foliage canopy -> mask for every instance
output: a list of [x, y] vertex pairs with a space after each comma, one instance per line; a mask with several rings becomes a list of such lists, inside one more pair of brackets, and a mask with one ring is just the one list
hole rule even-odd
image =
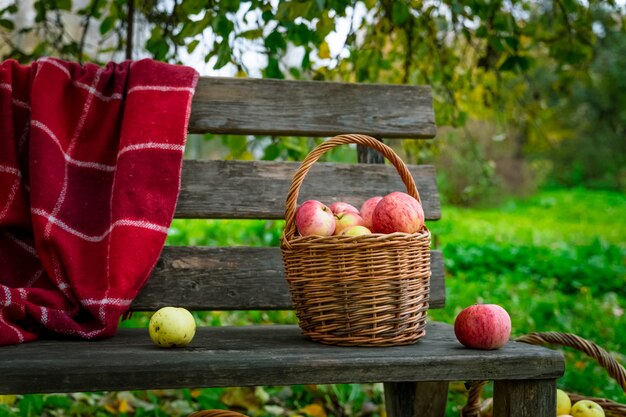
[[[446, 0], [434, 1], [412, 0], [149, 0], [132, 2], [121, 0], [34, 0], [34, 13], [17, 0], [0, 9], [0, 36], [5, 40], [0, 56], [28, 62], [46, 54], [74, 60], [103, 62], [122, 59], [127, 48], [136, 51], [130, 57], [150, 56], [161, 61], [188, 63], [241, 76], [422, 84], [433, 86], [438, 126], [464, 127], [469, 119], [491, 119], [508, 140], [513, 158], [548, 157], [562, 175], [554, 177], [563, 182], [618, 188], [626, 187], [624, 140], [626, 117], [621, 110], [625, 93], [612, 87], [624, 57], [625, 9], [615, 1], [538, 0]], [[424, 154], [422, 145], [412, 150], [415, 159]], [[481, 176], [491, 175], [481, 166]]]

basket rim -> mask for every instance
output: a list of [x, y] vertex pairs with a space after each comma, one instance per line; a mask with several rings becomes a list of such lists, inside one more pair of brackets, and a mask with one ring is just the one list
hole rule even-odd
[[383, 233], [374, 233], [363, 235], [354, 236], [338, 235], [325, 236], [313, 235], [303, 236], [295, 235], [290, 239], [283, 235], [281, 238], [281, 248], [288, 249], [288, 247], [295, 246], [318, 244], [340, 245], [341, 244], [352, 245], [361, 243], [368, 244], [380, 243], [397, 241], [404, 242], [413, 240], [430, 239], [431, 233], [429, 229], [424, 225], [420, 231], [413, 233], [396, 232], [387, 234]]

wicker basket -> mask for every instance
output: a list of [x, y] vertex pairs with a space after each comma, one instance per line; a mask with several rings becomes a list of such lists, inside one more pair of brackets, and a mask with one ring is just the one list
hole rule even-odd
[[286, 279], [303, 335], [316, 342], [344, 346], [387, 346], [412, 344], [424, 336], [430, 285], [430, 233], [426, 227], [414, 234], [400, 233], [353, 236], [299, 236], [296, 231], [295, 218], [299, 190], [308, 171], [321, 155], [335, 147], [347, 144], [359, 144], [378, 150], [393, 164], [405, 185], [408, 193], [419, 201], [419, 195], [412, 177], [406, 166], [390, 147], [369, 136], [349, 134], [333, 137], [315, 148], [305, 159], [294, 176], [286, 199], [285, 228], [281, 241], [281, 247]]
[[[601, 365], [608, 373], [622, 388], [626, 394], [626, 369], [614, 359], [607, 351], [590, 341], [573, 334], [557, 332], [545, 332], [525, 334], [515, 340], [536, 345], [552, 345], [569, 347], [584, 353]], [[485, 409], [485, 402], [481, 402], [481, 393], [486, 381], [474, 381], [469, 386], [467, 403], [461, 412], [462, 417], [478, 417], [482, 415], [481, 411]], [[591, 400], [597, 403], [604, 409], [606, 417], [626, 417], [626, 405], [607, 399], [583, 396], [578, 394], [567, 392], [573, 404], [577, 401], [585, 399]]]

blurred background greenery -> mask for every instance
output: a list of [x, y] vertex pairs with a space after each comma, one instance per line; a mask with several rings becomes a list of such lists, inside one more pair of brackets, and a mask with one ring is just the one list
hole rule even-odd
[[[95, 63], [147, 57], [194, 66], [203, 75], [280, 78], [432, 85], [438, 132], [435, 141], [388, 141], [407, 163], [435, 164], [443, 200], [442, 220], [428, 223], [436, 248], [443, 250], [446, 264], [447, 308], [430, 312], [430, 318], [451, 323], [460, 309], [477, 301], [499, 303], [512, 314], [514, 337], [532, 331], [565, 331], [589, 338], [612, 353], [623, 364], [626, 360], [626, 136], [626, 13], [623, 2], [562, 0], [452, 0], [430, 1], [408, 0], [152, 0], [131, 2], [123, 0], [0, 0], [0, 59], [15, 59], [26, 64], [44, 55]], [[0, 397], [0, 416], [77, 415], [179, 416], [201, 408], [233, 408], [255, 416], [384, 416], [382, 388], [379, 384], [349, 385], [199, 389]], [[321, 139], [190, 135], [186, 150], [186, 158], [300, 161]], [[277, 246], [283, 225], [281, 221], [175, 220], [167, 244]], [[567, 373], [557, 382], [562, 389], [626, 402], [626, 396], [599, 366], [575, 352], [566, 350]], [[216, 325], [296, 321], [293, 311], [197, 312], [198, 323]], [[448, 416], [458, 415], [467, 391], [461, 382], [451, 386]], [[328, 161], [355, 162], [355, 150], [346, 146], [324, 156]], [[149, 314], [136, 314], [121, 326], [146, 326]]]

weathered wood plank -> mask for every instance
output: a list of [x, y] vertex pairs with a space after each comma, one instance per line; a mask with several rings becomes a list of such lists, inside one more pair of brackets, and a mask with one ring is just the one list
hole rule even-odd
[[556, 378], [550, 379], [514, 380], [494, 381], [494, 417], [554, 417], [556, 414]]
[[[131, 306], [133, 311], [152, 311], [164, 306], [172, 305], [181, 306], [195, 310], [247, 310], [251, 309], [272, 310], [293, 309], [287, 285], [284, 277], [283, 266], [280, 249], [275, 247], [229, 247], [221, 248], [199, 247], [178, 247], [166, 246], [159, 261], [150, 278]], [[431, 268], [432, 272], [430, 300], [430, 308], [442, 308], [445, 303], [445, 294], [443, 260], [441, 252], [434, 250], [431, 254]]]
[[[190, 161], [184, 161], [180, 196], [177, 206], [175, 216], [179, 218], [234, 218], [277, 219], [284, 218], [285, 200], [292, 179], [300, 164], [295, 162], [239, 161]], [[301, 188], [299, 201], [310, 199], [317, 199], [327, 204], [337, 201], [345, 201], [358, 206], [369, 197], [395, 191], [405, 191], [406, 187], [393, 167], [372, 165], [365, 168], [354, 164], [316, 163], [310, 170]], [[413, 166], [410, 169], [421, 197], [427, 220], [435, 220], [441, 217], [440, 203], [434, 166], [425, 165]]]
[[388, 382], [384, 384], [385, 404], [388, 417], [444, 417], [446, 412], [446, 407], [449, 383], [447, 381], [437, 382]]
[[527, 379], [558, 378], [565, 370], [561, 352], [537, 346], [513, 342], [498, 350], [484, 351], [463, 348], [456, 340], [451, 326], [432, 322], [427, 328], [427, 335], [414, 345], [383, 348], [340, 347], [324, 345], [306, 340], [301, 335], [298, 326], [263, 326], [207, 327], [199, 328], [193, 342], [187, 348], [173, 349], [158, 348], [151, 343], [146, 329], [123, 329], [114, 337], [100, 341], [35, 341], [20, 345], [6, 346], [0, 349], [0, 393], [64, 392], [198, 387], [386, 382], [419, 381]]
[[254, 134], [260, 135], [321, 137], [345, 133], [358, 133], [387, 138], [433, 138], [436, 132], [431, 90], [429, 86], [392, 85], [332, 82], [229, 78], [225, 77], [201, 77], [198, 83], [192, 104], [192, 110], [189, 123], [189, 132], [196, 133]]

